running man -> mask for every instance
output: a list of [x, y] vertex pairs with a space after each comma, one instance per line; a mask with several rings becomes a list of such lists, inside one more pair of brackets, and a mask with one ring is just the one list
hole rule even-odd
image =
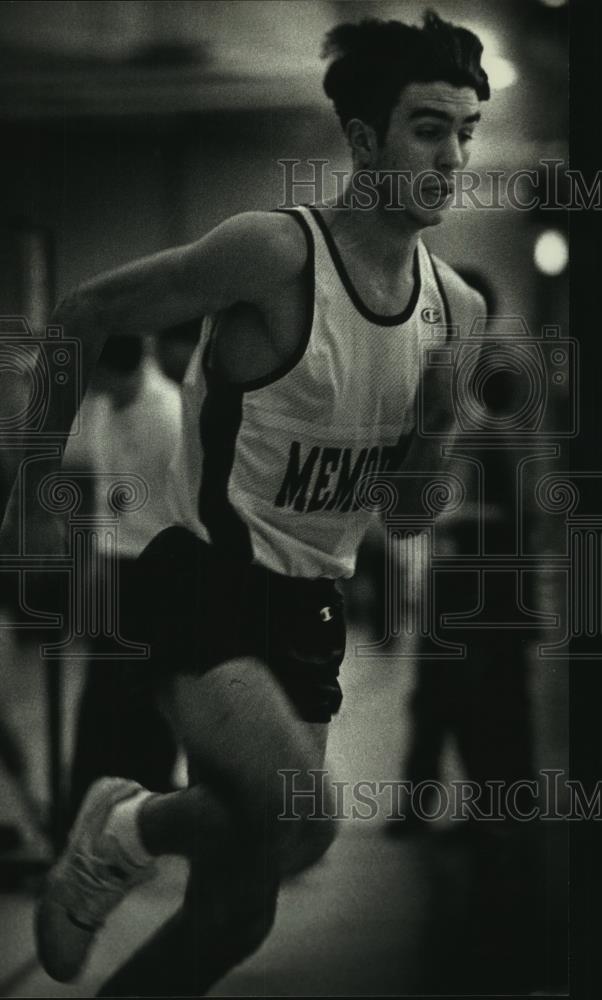
[[[318, 801], [300, 800], [297, 821], [277, 820], [283, 808], [280, 769], [297, 769], [311, 788], [309, 771], [323, 766], [329, 720], [342, 703], [338, 675], [345, 644], [344, 614], [337, 581], [353, 574], [357, 549], [371, 516], [358, 504], [355, 489], [361, 477], [383, 470], [439, 470], [441, 447], [416, 431], [416, 397], [423, 378], [428, 423], [444, 437], [455, 430], [451, 401], [438, 390], [437, 369], [421, 366], [421, 339], [432, 336], [433, 319], [465, 329], [485, 308], [479, 296], [442, 262], [433, 260], [419, 236], [423, 229], [439, 224], [453, 193], [455, 173], [466, 165], [481, 102], [490, 97], [477, 37], [428, 13], [421, 28], [374, 20], [338, 26], [327, 35], [324, 54], [331, 59], [324, 83], [347, 137], [353, 166], [347, 193], [338, 203], [273, 212], [250, 212], [229, 219], [197, 242], [146, 258], [88, 282], [62, 302], [52, 320], [82, 341], [86, 367], [93, 366], [108, 335], [170, 327], [204, 315], [202, 337], [184, 384], [184, 434], [173, 465], [174, 525], [155, 538], [140, 558], [140, 580], [148, 611], [142, 629], [153, 650], [147, 672], [190, 760], [190, 788], [161, 796], [122, 779], [106, 778], [92, 787], [75, 824], [67, 850], [50, 874], [36, 915], [39, 956], [50, 975], [67, 982], [79, 974], [97, 930], [128, 890], [152, 874], [156, 857], [176, 853], [191, 859], [190, 883], [182, 909], [103, 989], [101, 996], [199, 995], [265, 939], [273, 920], [280, 881], [320, 859], [334, 840], [333, 806], [326, 783]], [[353, 201], [359, 175], [372, 181], [376, 197]], [[412, 180], [430, 171], [420, 200], [412, 197]], [[397, 197], [391, 204], [391, 177], [398, 178]]]

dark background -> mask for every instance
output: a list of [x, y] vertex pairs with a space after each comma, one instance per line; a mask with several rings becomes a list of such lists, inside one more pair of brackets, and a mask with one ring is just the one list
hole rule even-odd
[[[151, 3], [150, 2], [0, 3], [0, 111], [3, 139], [0, 198], [0, 314], [24, 313], [41, 329], [51, 303], [85, 278], [134, 257], [196, 238], [233, 212], [274, 207], [283, 196], [278, 158], [328, 158], [335, 170], [346, 166], [345, 143], [321, 90], [320, 38], [335, 22], [370, 15], [415, 20], [425, 5], [413, 2]], [[600, 11], [581, 0], [556, 8], [537, 0], [443, 0], [433, 5], [441, 15], [470, 26], [482, 36], [495, 80], [514, 70], [515, 82], [492, 93], [470, 164], [479, 170], [535, 168], [543, 156], [566, 160], [571, 136], [571, 167], [585, 166], [598, 125]], [[523, 315], [533, 331], [550, 322], [581, 342], [583, 430], [568, 448], [572, 469], [600, 470], [599, 436], [589, 437], [584, 428], [600, 428], [598, 370], [594, 357], [599, 300], [599, 239], [593, 220], [580, 213], [477, 212], [469, 209], [452, 213], [444, 226], [428, 235], [429, 246], [453, 265], [477, 269], [495, 289], [499, 311]], [[538, 739], [544, 767], [567, 760], [569, 682], [571, 707], [583, 714], [570, 729], [571, 768], [600, 774], [599, 665], [580, 662], [569, 677], [564, 663], [554, 665], [553, 705], [538, 687]], [[575, 824], [572, 829], [571, 959], [574, 996], [594, 996], [600, 949], [594, 917], [601, 883], [597, 829]], [[35, 700], [41, 692], [20, 664], [6, 661], [5, 709], [28, 745], [30, 780], [34, 796], [44, 806], [46, 757]], [[335, 750], [351, 775], [363, 756], [381, 768], [390, 754], [390, 776], [397, 765], [392, 715], [380, 720], [382, 749], [372, 758], [355, 732], [344, 732]], [[547, 229], [566, 232], [570, 225], [570, 266], [556, 275], [543, 274], [534, 263], [535, 240]], [[375, 721], [371, 705], [358, 718], [368, 729]], [[68, 700], [77, 698], [77, 684], [67, 687]], [[21, 911], [6, 898], [8, 917]], [[569, 43], [571, 64], [570, 115], [568, 78]]]

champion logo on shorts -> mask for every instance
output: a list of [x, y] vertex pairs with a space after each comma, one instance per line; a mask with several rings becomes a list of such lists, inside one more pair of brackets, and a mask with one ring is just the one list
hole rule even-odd
[[322, 608], [319, 613], [322, 621], [325, 622], [332, 620], [333, 616], [332, 607], [327, 606]]
[[425, 307], [421, 312], [421, 317], [426, 323], [433, 324], [441, 322], [441, 311], [437, 308], [429, 307]]

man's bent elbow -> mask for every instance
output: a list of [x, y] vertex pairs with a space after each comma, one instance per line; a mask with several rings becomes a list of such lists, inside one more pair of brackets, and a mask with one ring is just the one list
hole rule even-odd
[[82, 289], [78, 288], [72, 291], [62, 298], [51, 314], [50, 321], [52, 325], [64, 327], [66, 333], [70, 328], [79, 331], [95, 325], [92, 321], [98, 318], [100, 311], [100, 306], [95, 295]]

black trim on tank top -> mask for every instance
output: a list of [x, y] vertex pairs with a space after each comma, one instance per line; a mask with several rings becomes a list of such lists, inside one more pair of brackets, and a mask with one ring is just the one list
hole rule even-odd
[[237, 382], [231, 382], [218, 372], [207, 367], [215, 383], [223, 386], [235, 388], [244, 393], [254, 391], [272, 385], [292, 371], [305, 355], [310, 339], [313, 326], [315, 298], [315, 250], [313, 234], [307, 222], [299, 211], [294, 209], [275, 209], [280, 213], [289, 215], [294, 218], [300, 226], [304, 234], [307, 246], [307, 259], [304, 267], [306, 320], [302, 336], [292, 356], [271, 372], [255, 379]]
[[310, 339], [313, 326], [315, 298], [315, 250], [313, 234], [307, 222], [303, 217], [302, 213], [294, 209], [276, 209], [277, 212], [291, 216], [300, 225], [305, 237], [307, 248], [307, 259], [304, 268], [306, 320], [303, 334], [297, 347], [290, 358], [271, 373], [261, 378], [244, 383], [244, 392], [253, 391], [273, 384], [292, 371], [305, 355]]
[[443, 282], [436, 265], [433, 256], [427, 248], [432, 270], [439, 293], [443, 303], [445, 319], [445, 323], [447, 327], [447, 341], [452, 337], [452, 323], [451, 312], [448, 297]]
[[418, 301], [421, 289], [421, 278], [418, 247], [415, 250], [413, 260], [413, 270], [414, 286], [409, 300], [404, 310], [396, 315], [385, 315], [379, 314], [370, 309], [364, 302], [357, 291], [348, 273], [333, 236], [317, 208], [313, 206], [307, 206], [322, 233], [331, 257], [341, 281], [353, 304], [363, 317], [376, 325], [387, 327], [400, 325], [410, 319]]
[[215, 377], [209, 366], [210, 340], [203, 353], [202, 364], [207, 390], [200, 412], [199, 430], [203, 453], [200, 488], [198, 498], [198, 512], [201, 523], [206, 527], [211, 541], [223, 554], [239, 561], [249, 563], [253, 561], [253, 549], [249, 529], [231, 504], [228, 495], [228, 485], [233, 466], [237, 438], [242, 419], [243, 390], [239, 386]]

